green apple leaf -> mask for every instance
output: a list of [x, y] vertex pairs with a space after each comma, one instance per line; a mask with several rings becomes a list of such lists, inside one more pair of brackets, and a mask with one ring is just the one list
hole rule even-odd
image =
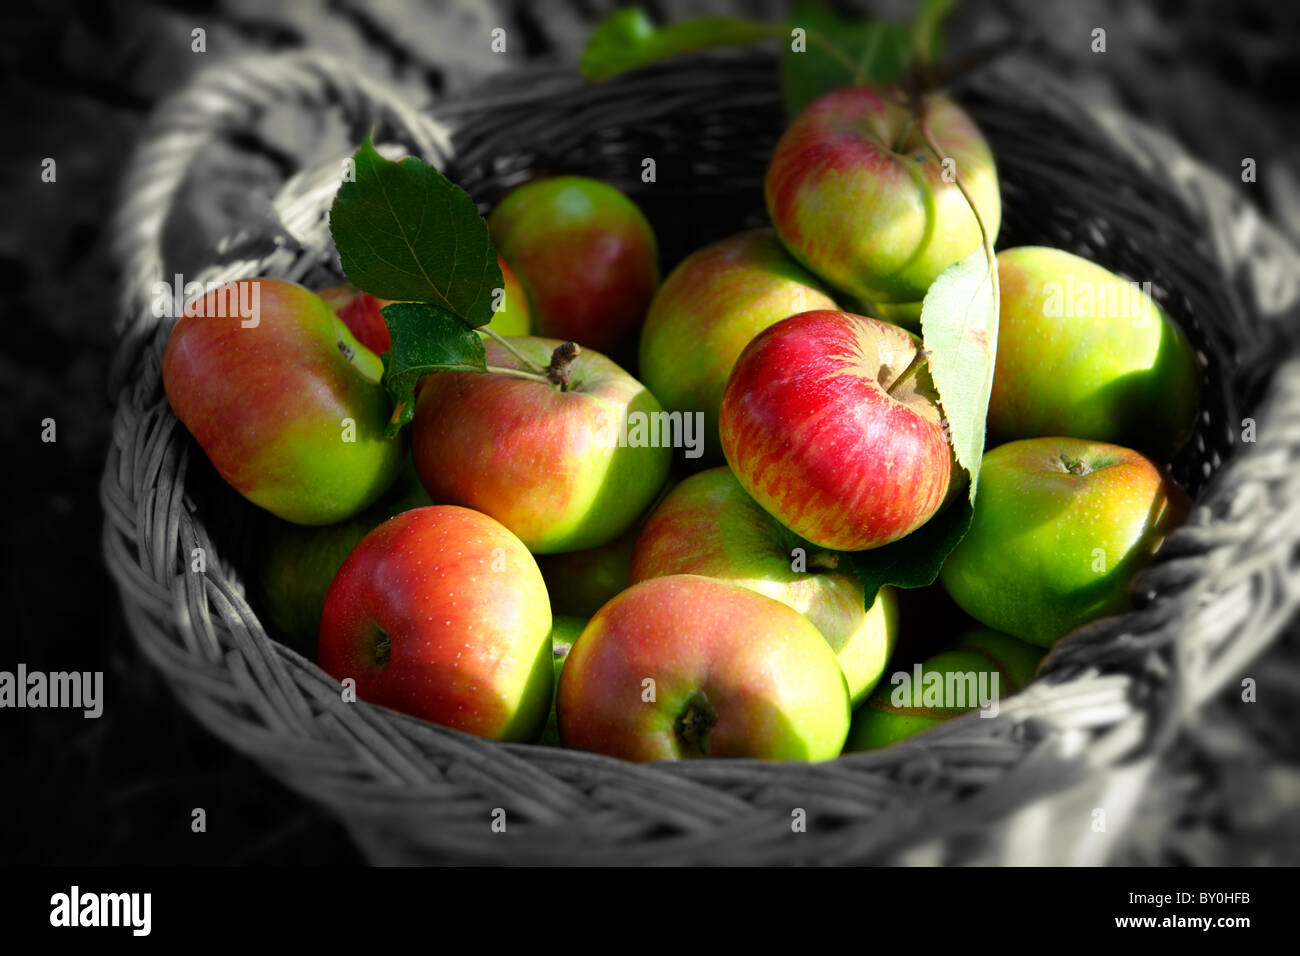
[[923, 345], [928, 355], [928, 372], [938, 394], [945, 424], [958, 464], [969, 473], [969, 500], [974, 502], [985, 439], [985, 428], [993, 378], [998, 328], [998, 308], [996, 260], [989, 264], [983, 247], [963, 260], [949, 267], [934, 280], [922, 303], [921, 322]]
[[381, 310], [391, 334], [391, 351], [384, 356], [385, 367], [384, 384], [392, 400], [394, 410], [385, 431], [391, 437], [413, 418], [415, 387], [424, 375], [442, 371], [486, 371], [485, 349], [479, 334], [471, 329], [454, 313], [430, 303], [398, 302], [386, 306]]
[[394, 163], [381, 156], [368, 138], [354, 154], [355, 180], [342, 183], [330, 211], [330, 226], [344, 272], [355, 287], [382, 299], [429, 303], [459, 318], [471, 329], [491, 322], [493, 290], [504, 286], [494, 244], [472, 198], [433, 167], [413, 156]]
[[[804, 0], [795, 7], [790, 19], [779, 63], [780, 79], [788, 114], [793, 117], [819, 96], [846, 86], [864, 83], [892, 83], [901, 79], [911, 46], [911, 29], [905, 24], [876, 20], [844, 20], [815, 0]], [[801, 36], [794, 33], [797, 28], [804, 32]]]
[[925, 587], [935, 581], [946, 558], [965, 536], [971, 524], [973, 508], [969, 497], [960, 496], [924, 525], [904, 538], [879, 548], [865, 551], [851, 552], [848, 556], [864, 588], [866, 608], [870, 608], [880, 588], [887, 585], [909, 588]]
[[581, 56], [581, 74], [589, 81], [600, 80], [669, 57], [716, 46], [743, 45], [771, 37], [780, 31], [779, 27], [733, 17], [704, 17], [686, 20], [657, 29], [641, 7], [616, 10], [595, 28]]

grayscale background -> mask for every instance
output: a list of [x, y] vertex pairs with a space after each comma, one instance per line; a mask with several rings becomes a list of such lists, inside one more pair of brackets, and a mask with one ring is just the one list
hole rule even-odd
[[[0, 178], [0, 402], [5, 456], [0, 668], [105, 671], [106, 714], [95, 722], [64, 712], [0, 712], [5, 764], [0, 863], [100, 863], [343, 864], [362, 862], [338, 824], [204, 732], [178, 705], [132, 644], [101, 558], [97, 486], [108, 438], [110, 400], [105, 380], [118, 286], [105, 244], [114, 195], [131, 147], [151, 108], [195, 71], [229, 55], [286, 48], [317, 47], [408, 91], [416, 104], [469, 89], [481, 78], [531, 57], [573, 64], [592, 24], [617, 5], [609, 0], [328, 0], [273, 3], [262, 0], [107, 0], [89, 3], [0, 4], [0, 78], [7, 135]], [[968, 0], [953, 17], [949, 35], [963, 42], [1014, 24], [1037, 32], [1036, 56], [1091, 101], [1117, 106], [1172, 134], [1211, 167], [1237, 179], [1243, 155], [1260, 162], [1256, 198], [1262, 210], [1300, 242], [1300, 4], [1262, 0], [1074, 0]], [[1170, 830], [1166, 816], [1154, 813], [1122, 862], [1221, 864], [1295, 862], [1300, 829], [1300, 672], [1272, 675], [1292, 692], [1245, 709], [1211, 705], [1204, 721], [1173, 750], [1151, 799], [1184, 799], [1190, 815]], [[167, 232], [178, 263], [193, 262], [239, 222], [250, 192], [267, 193], [301, 157], [320, 156], [330, 132], [305, 123], [252, 142], [226, 143], [206, 158], [214, 172], [196, 171], [197, 189]], [[709, 11], [780, 15], [784, 3], [652, 0], [643, 4], [658, 22]], [[489, 55], [481, 39], [499, 25], [523, 43], [507, 57]], [[831, 3], [832, 7], [905, 16], [910, 3]], [[1092, 55], [1086, 39], [1095, 25], [1108, 29], [1108, 53]], [[196, 805], [208, 809], [209, 834], [191, 834], [189, 812]], [[58, 443], [41, 445], [39, 422], [49, 416], [60, 422]], [[40, 161], [48, 155], [58, 159], [58, 184], [40, 183]], [[207, 29], [207, 54], [190, 53], [190, 30]]]

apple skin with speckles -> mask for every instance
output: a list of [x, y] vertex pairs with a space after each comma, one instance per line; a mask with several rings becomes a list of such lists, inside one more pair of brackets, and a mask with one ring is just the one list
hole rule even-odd
[[996, 360], [987, 424], [994, 443], [1041, 436], [1066, 435], [1124, 445], [1164, 460], [1185, 442], [1194, 422], [1198, 406], [1199, 370], [1195, 351], [1175, 322], [1141, 289], [1100, 266], [1063, 250], [1041, 247], [1017, 247], [997, 255], [1001, 302]]
[[981, 624], [1046, 648], [1070, 632], [1095, 619], [1127, 609], [1132, 580], [1171, 530], [1181, 523], [1188, 509], [1186, 495], [1155, 463], [1135, 451], [1120, 446], [1074, 438], [1046, 437], [1009, 442], [984, 454], [971, 530], [945, 561], [940, 578], [955, 602]]
[[[786, 130], [775, 149], [766, 174], [765, 193], [768, 211], [784, 244], [795, 258], [831, 285], [870, 303], [911, 304], [919, 302], [940, 272], [978, 250], [983, 245], [979, 223], [958, 186], [926, 145], [918, 125], [912, 122], [906, 96], [897, 87], [858, 87], [836, 90], [811, 103]], [[992, 238], [996, 238], [1001, 220], [1001, 202], [993, 156], [979, 129], [965, 112], [943, 96], [928, 97], [928, 128], [969, 190]]]
[[811, 311], [782, 320], [758, 335], [740, 354], [725, 390], [720, 415], [720, 438], [727, 461], [746, 492], [787, 528], [815, 545], [841, 552], [881, 547], [910, 533], [930, 519], [946, 501], [955, 466], [932, 383], [924, 365], [907, 378], [902, 377], [920, 347], [916, 338], [897, 326], [845, 312]]
[[718, 439], [718, 416], [727, 379], [741, 351], [757, 334], [781, 319], [809, 310], [838, 308], [817, 279], [791, 258], [771, 229], [756, 229], [732, 236], [693, 252], [670, 273], [653, 300], [641, 334], [638, 367], [643, 380], [668, 411], [703, 412], [706, 432], [704, 451], [705, 459], [718, 464], [723, 459]]
[[391, 518], [365, 536], [344, 562], [327, 593], [318, 642], [318, 661], [323, 670], [336, 679], [354, 678], [359, 698], [483, 738], [517, 741], [535, 741], [544, 726], [550, 706], [554, 678], [549, 601], [539, 569], [522, 542], [494, 519], [466, 508], [438, 505], [410, 510]]
[[[667, 475], [673, 449], [634, 441], [636, 423], [663, 410], [645, 387], [606, 356], [584, 349], [573, 359], [568, 386], [496, 372], [445, 372], [425, 377], [419, 388], [412, 428], [412, 453], [417, 473], [433, 501], [472, 507], [501, 521], [537, 555], [593, 548], [610, 542], [631, 527], [655, 497]], [[561, 341], [519, 336], [509, 343], [538, 367], [546, 368]], [[499, 341], [485, 341], [488, 367], [520, 369], [522, 364]], [[626, 441], [619, 433], [619, 421], [630, 422]]]
[[807, 618], [782, 603], [737, 585], [697, 575], [670, 575], [636, 584], [605, 605], [589, 622], [570, 651], [560, 679], [557, 712], [563, 745], [635, 761], [672, 760], [699, 757], [745, 757], [776, 760], [825, 760], [838, 756], [848, 730], [850, 709], [847, 686], [834, 652]]
[[837, 553], [818, 550], [785, 528], [746, 493], [728, 467], [717, 467], [687, 477], [671, 491], [649, 516], [637, 539], [631, 558], [631, 582], [674, 574], [697, 574], [728, 581], [774, 598], [805, 615], [817, 627], [841, 661], [854, 707], [861, 702], [877, 683], [893, 650], [897, 631], [897, 614], [892, 588], [882, 588], [871, 607], [866, 609], [862, 584], [851, 566]]
[[511, 264], [527, 295], [535, 335], [565, 339], [621, 359], [633, 344], [659, 282], [657, 242], [650, 223], [632, 200], [609, 183], [581, 176], [558, 176], [535, 179], [514, 189], [499, 202], [488, 218], [489, 231], [499, 253]]

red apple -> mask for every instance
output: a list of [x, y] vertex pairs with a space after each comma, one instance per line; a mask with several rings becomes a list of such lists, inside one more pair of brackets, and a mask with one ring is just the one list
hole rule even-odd
[[[391, 300], [379, 299], [348, 284], [341, 284], [322, 290], [319, 295], [367, 348], [379, 355], [387, 353], [391, 347], [390, 335], [381, 311]], [[499, 300], [494, 302], [496, 310], [487, 327], [502, 335], [527, 335], [530, 330], [529, 311], [525, 295], [514, 273], [504, 259], [498, 256], [498, 261], [504, 279]]]
[[945, 501], [954, 467], [932, 384], [924, 366], [903, 377], [919, 348], [917, 340], [905, 330], [879, 321], [843, 312], [814, 311], [787, 318], [764, 331], [749, 344], [738, 359], [724, 394], [720, 419], [721, 441], [726, 458], [745, 490], [791, 531], [821, 547], [844, 551], [876, 548], [901, 538], [928, 521]]
[[501, 200], [487, 220], [496, 249], [511, 263], [527, 294], [535, 334], [577, 342], [583, 346], [621, 357], [633, 342], [658, 284], [657, 244], [649, 222], [629, 198], [609, 184], [580, 176], [559, 176], [535, 180], [518, 187]]
[[637, 761], [713, 756], [814, 760], [830, 759], [840, 754], [849, 726], [849, 698], [838, 660], [818, 631], [804, 616], [777, 601], [741, 587], [697, 575], [674, 575], [645, 581], [620, 594], [597, 613], [574, 644], [560, 678], [557, 714], [564, 745]]
[[546, 721], [552, 694], [553, 672], [549, 602], [541, 575], [525, 546], [503, 526], [485, 515], [455, 506], [431, 506], [400, 513], [366, 535], [345, 561], [328, 590], [318, 643], [319, 666], [336, 679], [353, 678], [360, 698], [449, 727], [495, 740], [535, 740]]
[[368, 293], [362, 292], [347, 283], [321, 290], [318, 294], [344, 323], [358, 340], [369, 349], [379, 355], [387, 353], [391, 347], [390, 335], [380, 310], [391, 301], [382, 300]]
[[[472, 507], [497, 518], [537, 554], [592, 548], [616, 539], [644, 512], [664, 482], [672, 452], [668, 443], [646, 444], [648, 433], [634, 431], [636, 421], [655, 421], [663, 409], [643, 386], [606, 357], [590, 350], [581, 351], [567, 368], [565, 384], [512, 375], [523, 366], [500, 342], [486, 341], [487, 366], [509, 371], [440, 373], [426, 377], [420, 386], [412, 429], [412, 454], [419, 477], [433, 500]], [[538, 367], [547, 367], [561, 342], [529, 337], [511, 338], [510, 345]], [[619, 427], [627, 421], [626, 441]]]
[[189, 303], [171, 331], [162, 362], [163, 382], [170, 405], [225, 481], [254, 503], [290, 522], [311, 525], [329, 524], [349, 518], [374, 502], [391, 486], [402, 466], [403, 442], [383, 435], [389, 412], [388, 397], [378, 383], [383, 370], [380, 358], [360, 343], [317, 295], [294, 283], [269, 278], [231, 282]]

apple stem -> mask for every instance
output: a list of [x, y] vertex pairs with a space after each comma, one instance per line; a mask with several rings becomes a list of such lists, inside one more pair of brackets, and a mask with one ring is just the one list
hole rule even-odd
[[928, 361], [929, 353], [924, 349], [918, 349], [905, 369], [897, 376], [891, 382], [885, 389], [886, 394], [892, 395], [896, 388], [914, 376], [919, 369]]
[[911, 133], [915, 125], [915, 114], [909, 114], [907, 121], [897, 137], [892, 147], [893, 152], [897, 153], [901, 152], [904, 144]]
[[[992, 284], [993, 302], [993, 314], [995, 318], [1000, 315], [1000, 288], [997, 276], [995, 255], [993, 239], [960, 171], [954, 166], [954, 181], [966, 200], [976, 220], [981, 233], [986, 258], [987, 274]], [[944, 159], [943, 153], [933, 136], [928, 123], [928, 104], [922, 93], [912, 93], [913, 114], [919, 117], [920, 131], [927, 145], [938, 161], [942, 163]]]
[[838, 569], [840, 557], [839, 553], [828, 551], [814, 551], [809, 555], [807, 565], [809, 569], [817, 571], [833, 571]]
[[385, 666], [391, 661], [391, 638], [384, 632], [380, 630], [372, 650], [373, 657], [375, 664], [381, 667]]
[[706, 756], [708, 752], [709, 734], [716, 721], [716, 713], [702, 690], [690, 699], [675, 721], [674, 730], [684, 756]]
[[560, 386], [562, 391], [567, 390], [570, 385], [571, 364], [581, 352], [580, 346], [574, 342], [565, 342], [554, 349], [550, 362], [545, 371], [546, 375], [551, 382]]
[[1088, 474], [1090, 470], [1086, 464], [1080, 459], [1070, 457], [1066, 455], [1062, 454], [1060, 458], [1062, 464], [1068, 473], [1077, 476], [1083, 476]]
[[520, 369], [498, 366], [493, 366], [489, 365], [484, 367], [487, 372], [512, 376], [528, 380], [540, 382], [548, 385], [553, 384], [552, 380], [544, 373], [535, 373]]
[[994, 39], [980, 44], [965, 52], [936, 63], [914, 56], [905, 68], [901, 86], [913, 94], [923, 94], [936, 92], [1009, 53], [1029, 45], [1034, 38], [1027, 30], [1014, 30]]
[[487, 326], [482, 326], [478, 331], [496, 340], [508, 352], [523, 365], [526, 370], [540, 376], [545, 374], [545, 370], [531, 360], [514, 346], [504, 337]]

